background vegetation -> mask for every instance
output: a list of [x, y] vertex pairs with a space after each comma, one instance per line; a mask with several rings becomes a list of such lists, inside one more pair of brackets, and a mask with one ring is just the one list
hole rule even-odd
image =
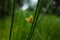
[[[46, 6], [47, 9], [48, 11], [45, 12], [42, 12], [42, 10], [41, 10], [44, 5], [44, 0], [39, 0], [39, 2], [38, 2], [38, 6], [37, 6], [38, 7], [36, 11], [35, 21], [34, 21], [34, 19], [33, 20], [34, 22], [35, 22], [35, 24], [33, 24], [36, 27], [32, 35], [32, 38], [31, 38], [32, 40], [60, 40], [60, 16], [57, 16], [53, 13], [52, 10], [50, 9], [50, 2], [52, 2], [51, 0], [47, 2], [45, 6]], [[12, 36], [11, 36], [11, 40], [27, 40], [28, 37], [31, 30], [31, 27], [33, 27], [33, 26], [31, 26], [32, 24], [31, 22], [28, 22], [24, 19], [32, 15], [33, 17], [34, 18], [34, 15], [35, 15], [35, 11], [28, 11], [26, 10], [26, 11], [22, 11], [22, 10], [15, 8], [15, 10], [14, 10], [14, 21], [13, 22]], [[9, 35], [10, 35], [11, 20], [12, 18], [11, 15], [12, 15], [12, 11], [13, 11], [13, 1], [9, 0], [9, 2], [7, 2], [7, 0], [4, 1], [4, 3], [3, 2], [1, 3], [2, 0], [0, 2], [0, 5], [2, 5], [3, 4], [3, 6], [6, 6], [8, 4], [8, 6], [7, 6], [7, 11], [5, 11], [5, 9], [6, 7], [4, 7], [2, 11], [0, 11], [1, 16], [0, 16], [1, 18], [0, 18], [0, 40], [9, 40]], [[60, 6], [59, 7], [57, 7], [59, 10], [60, 11], [60, 9], [59, 9], [60, 8]], [[10, 16], [6, 16], [6, 15], [10, 15]], [[6, 12], [8, 13], [6, 14]], [[46, 13], [45, 15], [44, 13]], [[37, 20], [37, 18], [39, 19]], [[6, 5], [5, 5], [6, 2]], [[58, 13], [58, 11], [57, 12]], [[3, 16], [5, 16], [3, 17]], [[38, 16], [40, 16], [38, 17]], [[43, 17], [41, 18], [41, 17]], [[48, 5], [49, 5], [49, 6]], [[2, 7], [2, 6], [1, 7]], [[1, 9], [0, 9], [1, 10]], [[3, 14], [2, 13], [3, 13]], [[40, 19], [41, 19], [41, 20]], [[39, 20], [40, 20], [40, 21]], [[37, 22], [36, 22], [37, 21]]]

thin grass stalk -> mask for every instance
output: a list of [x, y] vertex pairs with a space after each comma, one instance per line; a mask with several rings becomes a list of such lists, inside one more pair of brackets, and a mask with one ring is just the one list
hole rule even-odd
[[[34, 23], [37, 11], [39, 3], [39, 0], [38, 2], [35, 13], [34, 17], [33, 21], [34, 20], [32, 23], [32, 25], [33, 27]], [[28, 36], [27, 40], [31, 39], [30, 34], [31, 36], [31, 30]], [[32, 26], [31, 28], [32, 30]]]
[[37, 7], [38, 7], [36, 10], [33, 23], [32, 22], [32, 26], [28, 37], [27, 40], [31, 40], [32, 36], [33, 33], [35, 28], [36, 28], [36, 23], [40, 13], [43, 1], [44, 0], [39, 0], [38, 3]]
[[12, 15], [11, 24], [10, 31], [9, 40], [11, 40], [12, 34], [13, 23], [14, 19], [15, 8], [15, 4], [16, 0], [14, 0], [13, 5], [13, 10]]
[[49, 9], [49, 8], [51, 5], [53, 1], [54, 0], [51, 0], [50, 3], [47, 3], [46, 10], [47, 11], [43, 12], [43, 14], [39, 20], [38, 18], [37, 26], [39, 24], [42, 19]]
[[[32, 23], [32, 26], [35, 25], [34, 24], [37, 11], [39, 3], [39, 0], [38, 2], [35, 13], [34, 17], [33, 21], [34, 20]], [[31, 35], [30, 37], [31, 34], [31, 29], [30, 31], [30, 32], [27, 39], [28, 40], [30, 39], [31, 40]], [[31, 28], [32, 30], [32, 28], [31, 26]]]

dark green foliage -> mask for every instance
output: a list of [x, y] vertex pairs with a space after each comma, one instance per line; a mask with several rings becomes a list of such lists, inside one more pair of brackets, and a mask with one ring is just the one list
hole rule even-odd
[[12, 1], [4, 0], [0, 0], [0, 18], [2, 18], [2, 19], [6, 17], [7, 16], [11, 15], [11, 11], [12, 5]]
[[16, 6], [21, 7], [23, 4], [23, 0], [16, 0]]

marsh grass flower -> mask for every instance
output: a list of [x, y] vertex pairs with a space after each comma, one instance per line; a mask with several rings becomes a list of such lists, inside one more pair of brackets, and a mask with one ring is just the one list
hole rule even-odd
[[29, 17], [25, 18], [26, 22], [30, 22], [30, 24], [33, 20], [33, 16], [31, 14]]

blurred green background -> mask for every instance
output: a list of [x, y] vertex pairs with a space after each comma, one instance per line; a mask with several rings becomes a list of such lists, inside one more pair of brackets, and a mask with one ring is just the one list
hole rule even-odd
[[[32, 40], [60, 40], [60, 16], [56, 16], [58, 14], [59, 15], [60, 13], [58, 13], [58, 11], [60, 12], [60, 6], [59, 7], [57, 7], [57, 10], [58, 10], [56, 13], [57, 13], [57, 14], [55, 14], [52, 12], [51, 7], [49, 7], [48, 12], [45, 15], [44, 12], [41, 12], [41, 9], [40, 8], [42, 8], [42, 5], [41, 4], [43, 4], [44, 7], [44, 0], [41, 1], [41, 2], [39, 2], [38, 8], [36, 9], [37, 10], [37, 14], [40, 13], [38, 19], [40, 19], [42, 15], [43, 15], [43, 18], [40, 20], [39, 24], [36, 24], [36, 27], [35, 29], [32, 36]], [[20, 9], [19, 8], [16, 8], [16, 6], [14, 4], [15, 10], [14, 10], [14, 21], [13, 21], [12, 36], [11, 36], [11, 40], [27, 40], [31, 27], [32, 24], [31, 22], [26, 22], [25, 18], [26, 18], [32, 15], [34, 17], [35, 14], [35, 10], [34, 11], [31, 11], [28, 9], [27, 10], [23, 11]], [[2, 3], [2, 0], [0, 1], [0, 6], [1, 4], [5, 4], [1, 6], [4, 6], [5, 5], [5, 8], [4, 7], [2, 12], [0, 11], [0, 14], [2, 14], [0, 15], [0, 40], [9, 40], [9, 35], [10, 35], [11, 19], [12, 19], [12, 11], [13, 11], [13, 1], [10, 0], [8, 1], [8, 0], [6, 0]], [[8, 11], [8, 15], [6, 13], [5, 9], [7, 7], [8, 10], [7, 11]], [[8, 6], [6, 6], [7, 4], [9, 4]], [[47, 2], [46, 4], [48, 4]], [[1, 15], [3, 15], [1, 16]], [[50, 0], [51, 1], [51, 0]], [[17, 1], [16, 1], [17, 2]], [[40, 12], [39, 11], [40, 11]], [[44, 14], [44, 15], [43, 14]], [[4, 17], [3, 17], [4, 16]]]

